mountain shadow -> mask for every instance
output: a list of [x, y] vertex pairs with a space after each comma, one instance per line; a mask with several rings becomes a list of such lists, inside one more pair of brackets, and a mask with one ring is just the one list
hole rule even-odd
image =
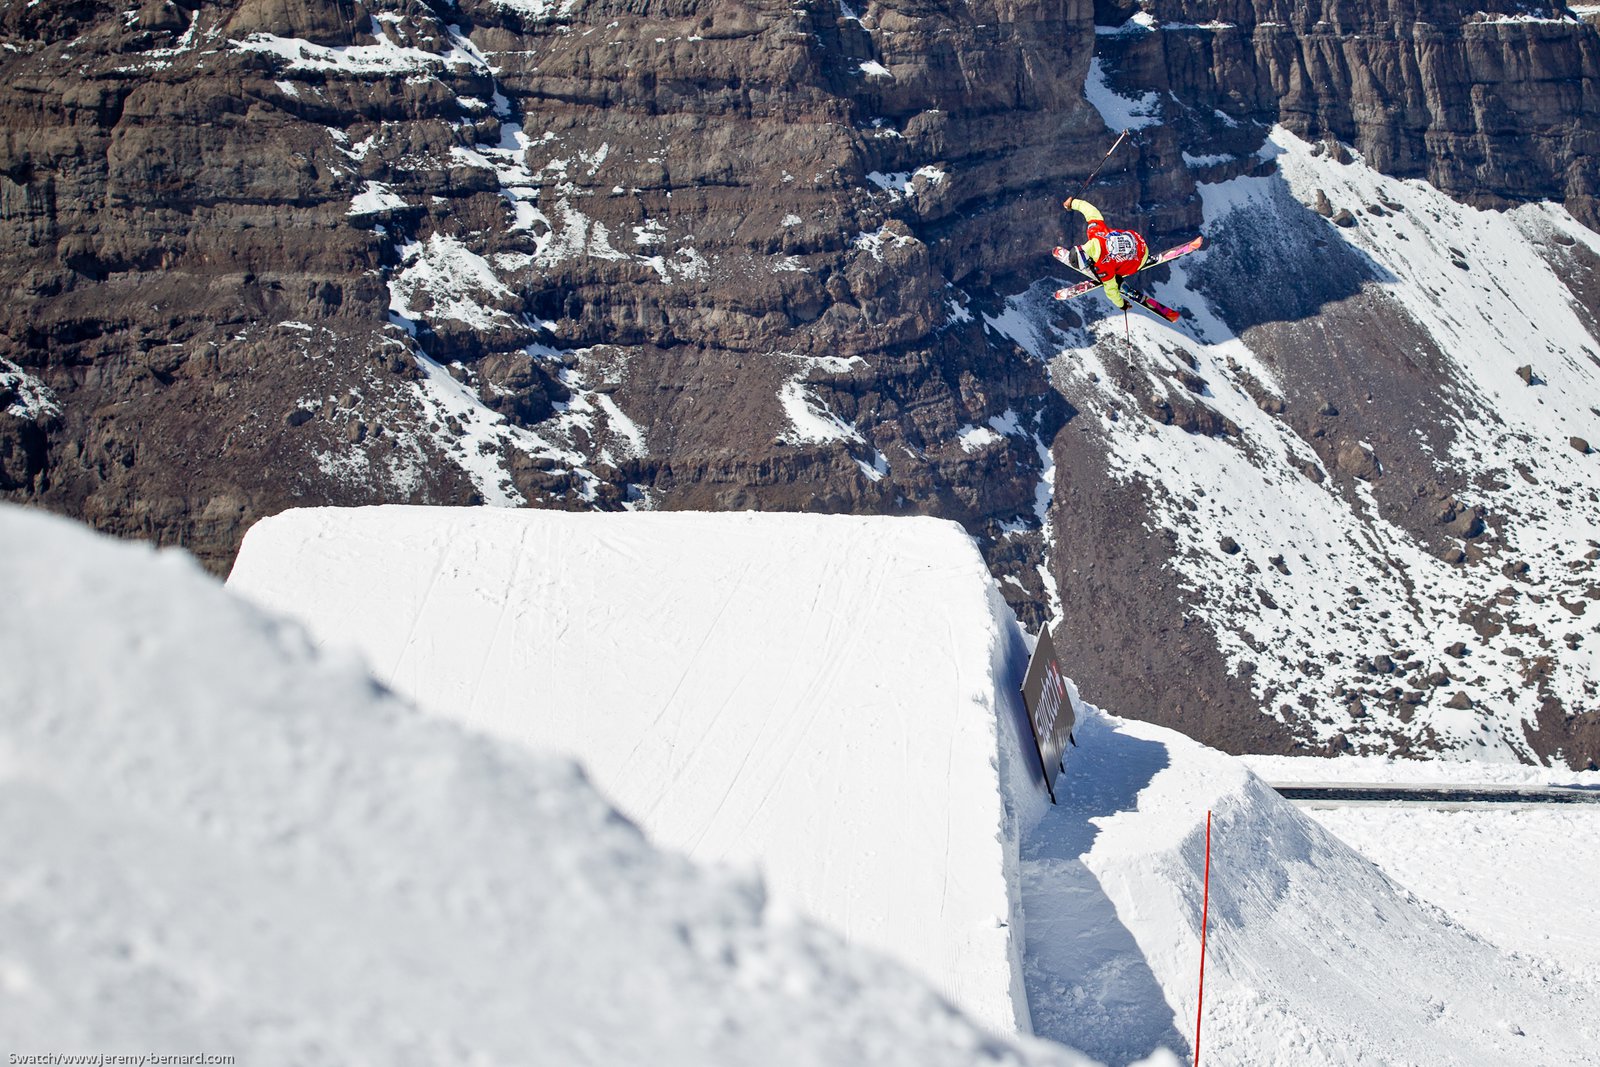
[[1399, 279], [1360, 249], [1343, 240], [1338, 229], [1330, 227], [1327, 219], [1296, 200], [1281, 177], [1268, 183], [1265, 193], [1208, 225], [1209, 251], [1188, 270], [1190, 283], [1201, 290], [1236, 334], [1265, 323], [1306, 320], [1317, 315], [1323, 308], [1359, 294], [1365, 282], [1394, 283]]

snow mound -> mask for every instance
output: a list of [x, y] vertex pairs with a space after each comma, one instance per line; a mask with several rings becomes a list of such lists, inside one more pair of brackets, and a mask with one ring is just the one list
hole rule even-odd
[[222, 590], [184, 555], [113, 543], [41, 513], [0, 506], [0, 577], [10, 600], [0, 620], [10, 694], [0, 707], [0, 1033], [11, 1053], [136, 1052], [229, 1054], [246, 1063], [340, 1064], [507, 1063], [1085, 1064], [1072, 1052], [992, 1037], [890, 961], [850, 950], [813, 925], [773, 920], [760, 885], [656, 850], [563, 759], [534, 755], [418, 713], [374, 683], [352, 658], [317, 653], [299, 627], [270, 618]]
[[[1544, 960], [1594, 985], [1600, 985], [1600, 939], [1593, 935], [1593, 887], [1600, 884], [1600, 850], [1573, 846], [1594, 839], [1596, 814], [1585, 805], [1500, 804], [1467, 810], [1411, 804], [1343, 803], [1300, 805], [1309, 816], [1380, 866], [1386, 873], [1482, 938], [1520, 956]], [[1600, 772], [1460, 760], [1426, 761], [1371, 757], [1318, 758], [1256, 755], [1243, 758], [1253, 771], [1270, 782], [1421, 785], [1558, 786], [1600, 792]]]
[[1548, 963], [1502, 950], [1397, 884], [1369, 861], [1275, 794], [1240, 762], [1158, 726], [1116, 719], [1091, 709], [1079, 724], [1070, 777], [1057, 786], [1062, 803], [1025, 830], [1022, 868], [1028, 986], [1037, 1031], [1118, 1064], [1156, 1047], [1185, 1047], [1195, 1024], [1207, 808], [1213, 816], [1205, 1013], [1201, 1045], [1207, 1062], [1243, 1065], [1421, 1064], [1453, 1065], [1588, 1063], [1600, 1034], [1600, 990]]
[[1578, 805], [1501, 805], [1469, 810], [1436, 810], [1421, 806], [1371, 805], [1312, 808], [1307, 813], [1422, 898], [1444, 909], [1452, 919], [1486, 940], [1516, 955], [1541, 961], [1600, 989], [1600, 939], [1594, 935], [1594, 887], [1600, 883], [1600, 851], [1574, 844], [1596, 839], [1595, 814]]
[[760, 866], [776, 903], [821, 920], [853, 942], [896, 956], [997, 1032], [1029, 1029], [1016, 940], [1017, 808], [1041, 797], [1021, 760], [1026, 729], [1015, 688], [1025, 668], [1020, 636], [978, 552], [957, 525], [934, 520], [763, 514], [586, 514], [388, 506], [290, 511], [257, 524], [247, 536], [230, 580], [232, 589], [303, 620], [319, 643], [357, 647], [382, 680], [434, 712], [508, 741], [579, 757], [604, 792], [657, 841], [704, 861]]

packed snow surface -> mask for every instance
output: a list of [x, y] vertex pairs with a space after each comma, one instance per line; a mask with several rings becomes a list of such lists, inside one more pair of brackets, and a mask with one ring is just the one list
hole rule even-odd
[[1600, 985], [1600, 937], [1596, 936], [1595, 889], [1600, 883], [1600, 815], [1587, 805], [1505, 805], [1457, 811], [1398, 805], [1363, 805], [1307, 811], [1308, 815], [1378, 865], [1389, 876], [1489, 943], [1555, 970], [1583, 978], [1592, 988]]
[[[1600, 985], [1600, 940], [1594, 933], [1594, 889], [1600, 882], [1600, 812], [1589, 806], [1520, 804], [1434, 809], [1421, 804], [1363, 803], [1307, 807], [1307, 814], [1377, 864], [1394, 879], [1484, 939], [1519, 955], [1539, 959]], [[1242, 759], [1266, 780], [1277, 783], [1342, 783], [1422, 785], [1561, 786], [1600, 791], [1600, 772], [1473, 761], [1419, 761], [1368, 757], [1326, 758], [1247, 756]]]
[[1016, 685], [1024, 666], [1020, 637], [975, 547], [957, 525], [936, 520], [775, 515], [599, 514], [402, 507], [294, 510], [259, 523], [246, 535], [230, 587], [305, 621], [320, 644], [357, 647], [382, 680], [434, 711], [504, 739], [579, 757], [600, 787], [657, 840], [699, 859], [759, 865], [777, 902], [827, 922], [847, 938], [900, 958], [997, 1031], [1027, 1026], [1014, 933], [1016, 833], [1001, 775], [1006, 761], [1018, 758]]
[[58, 518], [0, 505], [0, 581], [8, 592], [0, 639], [7, 652], [7, 696], [0, 710], [0, 1046], [9, 1056], [227, 1054], [246, 1064], [662, 1064], [1088, 1064], [1068, 1050], [992, 1036], [889, 960], [847, 949], [833, 934], [773, 912], [758, 881], [738, 872], [710, 872], [652, 846], [596, 792], [577, 766], [419, 714], [374, 683], [352, 656], [318, 652], [299, 627], [268, 616], [222, 589], [184, 555], [105, 541]]

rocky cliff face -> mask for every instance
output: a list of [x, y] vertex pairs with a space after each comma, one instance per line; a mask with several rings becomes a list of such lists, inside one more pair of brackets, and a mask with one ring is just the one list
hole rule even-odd
[[[350, 11], [336, 19], [321, 5], [227, 9], [155, 3], [125, 13], [114, 5], [42, 4], [5, 11], [4, 162], [0, 185], [6, 247], [5, 367], [35, 399], [6, 409], [1, 484], [9, 495], [82, 516], [105, 530], [191, 546], [214, 567], [223, 567], [250, 520], [296, 502], [468, 498], [470, 487], [419, 439], [414, 450], [389, 430], [415, 369], [405, 348], [386, 335], [385, 241], [370, 228], [350, 224], [351, 160], [326, 126], [337, 104], [301, 113], [292, 82], [270, 77], [272, 60], [227, 43], [264, 25], [328, 40], [351, 40]], [[390, 94], [371, 86], [360, 93], [373, 121], [440, 108], [442, 98], [396, 77]], [[349, 447], [371, 438], [375, 469], [364, 484], [348, 485], [327, 474]]]
[[[885, 12], [884, 43], [832, 5], [549, 6], [513, 3], [384, 9], [286, 2], [152, 7], [137, 12], [49, 3], [8, 14], [4, 203], [16, 304], [5, 321], [12, 365], [53, 400], [13, 412], [5, 489], [117, 531], [187, 544], [221, 567], [251, 519], [297, 501], [402, 499], [576, 506], [819, 507], [830, 510], [936, 510], [980, 527], [1031, 512], [1043, 441], [1065, 417], [1038, 364], [986, 338], [957, 283], [1037, 257], [1068, 144], [1088, 147], [1101, 133], [1068, 68], [1059, 62], [1062, 38], [1089, 34], [1087, 8]], [[1012, 414], [1014, 445], [980, 457], [960, 445], [956, 431]]]
[[[1209, 361], [1236, 345], [1260, 358], [1223, 373], [1300, 441], [1283, 452], [1342, 500], [1376, 486], [1372, 515], [1432, 548], [1441, 524], [1496, 521], [1466, 472], [1437, 462], [1462, 412], [1445, 359], [1419, 379], [1398, 353], [1439, 343], [1413, 316], [1368, 309], [1385, 271], [1292, 194], [1266, 214], [1294, 219], [1304, 256], [1274, 261], [1242, 215], [1208, 209], [1208, 190], [1279, 173], [1265, 127], [1280, 122], [1370, 170], [1424, 178], [1477, 205], [1554, 198], [1594, 221], [1596, 33], [1576, 21], [1355, 5], [1093, 8], [1087, 2], [1005, 3], [584, 3], [574, 0], [156, 2], [137, 8], [47, 0], [0, 14], [0, 214], [8, 301], [0, 316], [0, 491], [120, 533], [187, 545], [220, 571], [250, 521], [293, 504], [401, 501], [583, 508], [772, 508], [947, 515], [971, 529], [1025, 621], [1059, 617], [1091, 697], [1236, 748], [1455, 745], [1402, 698], [1328, 668], [1325, 650], [1240, 642], [1272, 611], [1253, 592], [1214, 612], [1186, 557], [1219, 535], [1171, 529], [1171, 472], [1182, 449], [1141, 468], [1111, 425], [1224, 443], [1250, 436], [1249, 416], [1218, 403]], [[1088, 304], [1051, 305], [1049, 248], [1067, 236], [1060, 207], [1129, 119], [1141, 128], [1095, 186], [1096, 203], [1160, 240], [1205, 226], [1236, 239], [1195, 263], [1185, 302], [1212, 316], [1138, 342]], [[1582, 665], [1546, 671], [1537, 709], [1518, 704], [1506, 720], [1544, 723], [1505, 748], [1586, 758]], [[1591, 246], [1560, 232], [1576, 303], [1594, 308]], [[1373, 209], [1333, 187], [1327, 214]], [[1314, 587], [1337, 592], [1363, 564], [1349, 562]], [[1352, 418], [1349, 397], [1371, 392], [1387, 404]], [[1481, 548], [1468, 566], [1500, 567], [1504, 552]], [[1419, 597], [1464, 611], [1460, 589]], [[1423, 444], [1393, 423], [1422, 413]], [[1279, 295], [1241, 299], [1239, 278]], [[1275, 286], [1290, 268], [1315, 284]]]
[[[1595, 598], [1595, 469], [1586, 461], [1598, 414], [1594, 235], [1521, 212], [1521, 221], [1465, 210], [1550, 198], [1595, 225], [1597, 33], [1564, 9], [1434, 5], [1101, 5], [1096, 67], [1111, 106], [1153, 140], [1176, 132], [1186, 172], [1201, 181], [1203, 227], [1217, 246], [1189, 263], [1173, 302], [1203, 291], [1207, 306], [1176, 344], [1169, 335], [1126, 346], [1100, 375], [1082, 369], [1107, 347], [1100, 324], [1042, 347], [1057, 356], [1058, 384], [1077, 409], [1116, 421], [1068, 426], [1057, 451], [1080, 451], [1094, 506], [1062, 509], [1077, 554], [1060, 565], [1062, 591], [1078, 590], [1094, 610], [1066, 611], [1065, 626], [1087, 652], [1089, 691], [1114, 691], [1203, 737], [1237, 732], [1240, 703], [1264, 704], [1295, 738], [1336, 751], [1490, 747], [1594, 760], [1600, 744], [1589, 606]], [[1154, 421], [1214, 441], [1185, 467], [1171, 438], [1157, 455], [1128, 438]], [[1260, 128], [1277, 124], [1317, 143], [1314, 159], [1282, 159], [1275, 143], [1257, 149]], [[1532, 363], [1553, 358], [1573, 375], [1552, 395]], [[1256, 478], [1266, 507], [1216, 503]], [[1131, 603], [1137, 623], [1105, 630], [1105, 613]], [[1399, 179], [1424, 179], [1458, 202], [1433, 200]], [[1244, 744], [1275, 744], [1269, 722]], [[1220, 646], [1234, 669], [1218, 673], [1210, 659]], [[1148, 533], [1128, 538], [1130, 512]]]
[[1397, 177], [1420, 178], [1468, 204], [1499, 207], [1540, 199], [1556, 200], [1592, 227], [1600, 222], [1600, 154], [1593, 117], [1600, 106], [1600, 35], [1560, 4], [1490, 0], [1486, 2], [1285, 2], [1281, 0], [1157, 0], [1139, 5], [1099, 0], [1096, 21], [1125, 30], [1107, 37], [1104, 55], [1131, 86], [1170, 89], [1202, 130], [1222, 116], [1281, 124], [1308, 140], [1331, 139], [1351, 145], [1374, 168]]

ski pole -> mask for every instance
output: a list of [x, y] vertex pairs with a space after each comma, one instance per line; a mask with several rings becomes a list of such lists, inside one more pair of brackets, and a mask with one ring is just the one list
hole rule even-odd
[[1203, 998], [1206, 937], [1209, 897], [1209, 875], [1211, 844], [1211, 829], [1212, 813], [1209, 809], [1207, 813], [1205, 848], [1205, 862], [1200, 957], [1199, 987], [1194, 1047], [1194, 1067], [1199, 1067], [1200, 1059], [1200, 1035], [1203, 1016]]
[[1084, 181], [1077, 193], [1067, 199], [1071, 200], [1078, 199], [1087, 189], [1104, 165], [1126, 137], [1130, 131], [1126, 129], [1121, 132], [1116, 140], [1097, 166]]

